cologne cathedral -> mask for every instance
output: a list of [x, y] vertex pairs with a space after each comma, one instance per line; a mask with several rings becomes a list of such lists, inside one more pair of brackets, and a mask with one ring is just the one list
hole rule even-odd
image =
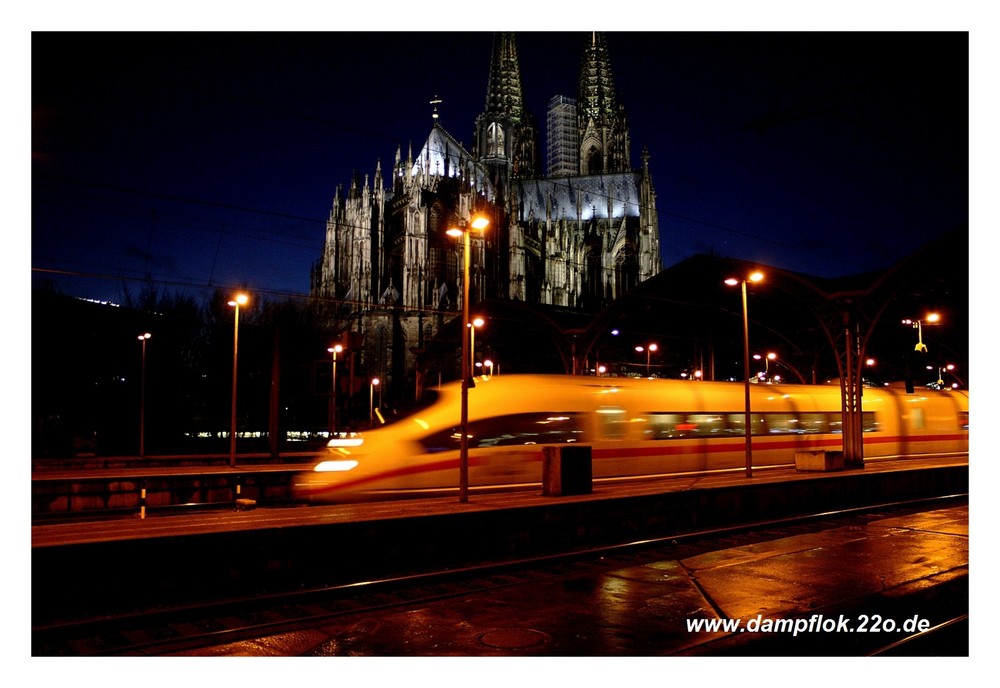
[[550, 100], [546, 117], [545, 170], [542, 166], [539, 126], [525, 105], [514, 34], [495, 35], [484, 110], [475, 120], [472, 148], [467, 149], [436, 120], [419, 153], [398, 149], [391, 170], [377, 163], [372, 177], [354, 178], [346, 192], [338, 187], [327, 223], [323, 255], [312, 271], [312, 294], [341, 304], [343, 323], [356, 346], [363, 347], [366, 369], [387, 379], [418, 381], [431, 370], [418, 358], [449, 323], [461, 318], [464, 268], [463, 242], [445, 234], [449, 228], [466, 228], [474, 216], [490, 220], [486, 232], [470, 231], [470, 307], [489, 301], [517, 301], [541, 309], [569, 309], [592, 314], [658, 272], [661, 266], [655, 197], [645, 151], [639, 170], [632, 167], [627, 114], [615, 91], [605, 35], [581, 35], [582, 60], [575, 98], [557, 95]]

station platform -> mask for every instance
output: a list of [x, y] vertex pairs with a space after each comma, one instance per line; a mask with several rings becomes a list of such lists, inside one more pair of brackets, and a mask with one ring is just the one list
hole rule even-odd
[[[175, 535], [191, 536], [230, 532], [304, 526], [373, 522], [411, 518], [480, 514], [492, 512], [597, 503], [623, 499], [638, 499], [671, 493], [736, 492], [751, 489], [777, 488], [794, 483], [797, 492], [815, 481], [830, 481], [822, 492], [832, 494], [834, 483], [878, 484], [887, 502], [913, 481], [913, 477], [927, 475], [924, 471], [945, 471], [953, 475], [965, 476], [967, 489], [968, 454], [914, 458], [866, 460], [865, 468], [830, 472], [799, 471], [792, 467], [756, 467], [749, 479], [742, 470], [690, 475], [633, 478], [596, 482], [589, 493], [553, 497], [542, 495], [538, 488], [482, 493], [472, 489], [468, 501], [461, 503], [453, 496], [363, 501], [306, 507], [237, 510], [234, 503], [229, 510], [142, 518], [138, 506], [131, 517], [62, 523], [40, 523], [32, 526], [32, 548], [40, 548], [168, 537]], [[129, 469], [128, 476], [190, 475], [189, 467]], [[263, 474], [308, 470], [312, 465], [262, 464], [251, 469]], [[209, 476], [246, 474], [251, 468], [215, 467], [206, 471]], [[95, 477], [92, 472], [76, 472], [67, 475], [56, 474], [44, 478], [84, 481]], [[860, 504], [873, 490], [857, 490]], [[123, 479], [117, 470], [97, 472], [110, 474], [112, 479]], [[769, 510], [768, 505], [762, 503], [757, 510], [763, 518]], [[703, 515], [701, 523], [710, 523], [710, 515]], [[946, 492], [950, 483], [940, 482], [941, 489]], [[933, 489], [928, 494], [935, 497], [938, 490]]]

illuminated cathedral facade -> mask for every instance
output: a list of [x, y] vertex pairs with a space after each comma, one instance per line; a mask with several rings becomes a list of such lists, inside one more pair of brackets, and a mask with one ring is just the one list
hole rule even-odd
[[473, 144], [469, 150], [435, 121], [420, 151], [398, 149], [391, 169], [377, 163], [373, 175], [353, 179], [346, 191], [338, 187], [327, 222], [324, 250], [312, 273], [312, 294], [340, 303], [356, 342], [363, 341], [367, 369], [388, 379], [421, 377], [419, 355], [447, 323], [462, 315], [463, 244], [445, 233], [451, 227], [465, 227], [473, 216], [486, 216], [490, 225], [484, 233], [471, 232], [470, 306], [489, 300], [514, 300], [545, 307], [560, 307], [594, 313], [660, 270], [661, 262], [655, 196], [645, 151], [638, 169], [632, 167], [627, 115], [615, 92], [605, 36], [597, 32], [580, 41], [584, 49], [576, 97], [554, 96], [547, 111], [546, 170], [541, 165], [540, 133], [535, 119], [525, 106], [514, 34], [495, 35], [485, 109], [475, 120]]

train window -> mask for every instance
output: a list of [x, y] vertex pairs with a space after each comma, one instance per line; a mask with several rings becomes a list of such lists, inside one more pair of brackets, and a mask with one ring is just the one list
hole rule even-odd
[[[495, 417], [469, 422], [469, 448], [580, 442], [584, 433], [579, 413], [525, 413]], [[461, 436], [459, 428], [452, 428], [447, 430], [433, 433], [423, 438], [420, 442], [428, 453], [459, 449]]]
[[842, 414], [832, 412], [828, 414], [829, 420], [829, 428], [828, 432], [832, 434], [842, 434], [843, 430], [842, 418]]
[[686, 426], [694, 436], [711, 436], [723, 434], [726, 430], [727, 426], [727, 422], [723, 416], [719, 414], [688, 414], [686, 420]]
[[[727, 415], [728, 419], [728, 434], [732, 435], [745, 436], [745, 413], [732, 413]], [[751, 413], [751, 435], [758, 435], [766, 434], [767, 430], [766, 415], [758, 413]]]
[[912, 407], [910, 410], [910, 421], [911, 429], [916, 430], [921, 430], [925, 429], [925, 418], [924, 409], [919, 407]]
[[646, 439], [658, 440], [675, 438], [678, 425], [683, 417], [681, 414], [661, 413], [648, 413], [646, 425], [643, 432]]
[[799, 420], [799, 432], [803, 434], [817, 434], [829, 432], [829, 423], [828, 414], [824, 413], [815, 413], [808, 412], [800, 414]]
[[829, 419], [827, 413], [803, 413], [799, 414], [791, 413], [771, 413], [765, 414], [769, 434], [813, 434], [829, 432]]
[[769, 434], [800, 434], [799, 420], [796, 414], [775, 413], [767, 414], [767, 428]]
[[626, 421], [625, 410], [620, 407], [604, 406], [597, 409], [597, 430], [598, 434], [601, 439], [625, 439], [628, 425]]
[[718, 436], [727, 432], [727, 420], [723, 414], [713, 414], [695, 413], [683, 414], [654, 412], [647, 415], [643, 438], [657, 440], [705, 436]]
[[959, 412], [959, 421], [961, 430], [969, 431], [969, 411]]
[[745, 423], [745, 413], [734, 414], [727, 414], [727, 421], [728, 433], [732, 435], [745, 436], [745, 431], [744, 427]]
[[[659, 412], [648, 414], [644, 438], [653, 440], [678, 439], [700, 437], [744, 436], [745, 413], [708, 414], [702, 413], [674, 413]], [[753, 435], [776, 434], [780, 435], [803, 434], [839, 433], [842, 429], [841, 414], [837, 412], [770, 413], [751, 413], [751, 431]], [[863, 415], [863, 432], [870, 432], [880, 430], [874, 413], [866, 411]]]

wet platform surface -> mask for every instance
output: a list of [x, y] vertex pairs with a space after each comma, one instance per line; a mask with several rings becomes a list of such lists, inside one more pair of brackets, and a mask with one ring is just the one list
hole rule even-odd
[[[470, 593], [409, 608], [345, 616], [316, 627], [188, 652], [184, 656], [321, 656], [424, 657], [428, 656], [513, 657], [723, 655], [747, 656], [776, 655], [863, 656], [904, 636], [907, 625], [933, 627], [968, 609], [969, 528], [967, 507], [951, 507], [757, 542], [678, 559], [665, 558], [623, 568], [553, 577], [546, 581]], [[968, 653], [967, 629], [938, 646], [934, 654], [959, 657]], [[725, 620], [739, 623], [739, 629], [724, 630], [716, 625]]]

